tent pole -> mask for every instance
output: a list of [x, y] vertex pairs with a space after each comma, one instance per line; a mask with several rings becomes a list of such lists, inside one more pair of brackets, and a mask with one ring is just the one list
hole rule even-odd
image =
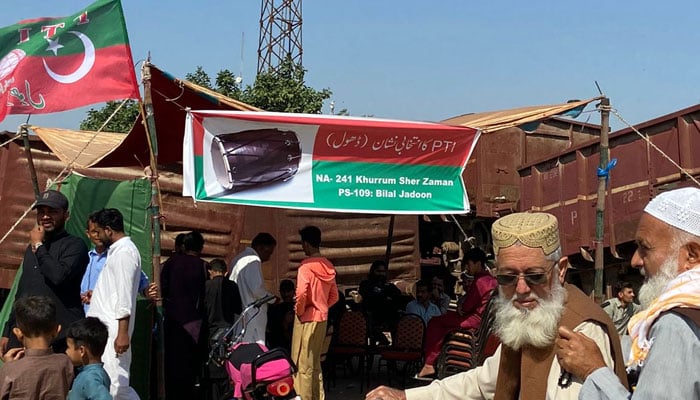
[[158, 147], [156, 130], [151, 93], [151, 85], [150, 64], [146, 61], [142, 68], [142, 76], [144, 87], [144, 97], [143, 106], [144, 118], [146, 125], [147, 136], [150, 148], [150, 158], [151, 202], [150, 206], [151, 210], [153, 234], [152, 239], [152, 273], [154, 282], [160, 282], [161, 247], [160, 238], [160, 221], [161, 217], [160, 212], [158, 190], [158, 168], [157, 164], [158, 152]]
[[[594, 296], [597, 303], [601, 303], [603, 299], [604, 250], [604, 221], [606, 194], [607, 174], [598, 173], [598, 180], [596, 214], [596, 237], [595, 242], [596, 248], [595, 253]], [[602, 97], [599, 107], [601, 111], [601, 130], [599, 150], [600, 154], [600, 159], [599, 170], [608, 170], [609, 154], [609, 140], [608, 140], [610, 104], [609, 98]]]
[[35, 199], [38, 199], [41, 192], [38, 183], [38, 179], [33, 159], [31, 152], [30, 144], [28, 134], [28, 130], [26, 125], [21, 125], [20, 129], [20, 133], [22, 137], [24, 145], [24, 148], [28, 162], [29, 169], [31, 176], [32, 183], [35, 195]]
[[[145, 125], [150, 151], [150, 162], [151, 202], [150, 206], [152, 231], [152, 281], [158, 285], [158, 296], [160, 300], [160, 273], [161, 255], [160, 212], [159, 201], [157, 160], [158, 156], [158, 146], [151, 90], [151, 83], [150, 60], [146, 60], [142, 67], [142, 79], [144, 87], [144, 96], [141, 111], [144, 117]], [[159, 325], [158, 334], [158, 348], [156, 352], [157, 384], [157, 393], [158, 399], [165, 399], [164, 384], [163, 337], [162, 312], [162, 303], [159, 299], [156, 316]]]

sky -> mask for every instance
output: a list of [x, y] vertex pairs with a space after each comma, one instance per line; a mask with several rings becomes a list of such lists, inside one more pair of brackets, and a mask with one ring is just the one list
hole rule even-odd
[[[434, 1], [306, 0], [303, 4], [303, 62], [308, 86], [331, 89], [336, 111], [346, 108], [351, 115], [424, 121], [438, 121], [461, 114], [561, 102], [598, 96], [597, 81], [613, 106], [629, 123], [638, 123], [700, 103], [700, 52], [696, 51], [700, 38], [697, 20], [700, 4], [696, 0], [665, 2], [643, 0], [582, 3], [555, 1], [476, 1], [448, 0]], [[152, 63], [180, 78], [200, 65], [213, 77], [223, 68], [242, 76], [244, 85], [253, 84], [256, 70], [261, 0], [122, 0], [134, 61], [144, 60], [150, 53]], [[71, 15], [88, 5], [90, 1], [70, 0], [55, 2], [3, 0], [0, 26], [7, 26], [28, 18]], [[30, 124], [76, 129], [85, 117], [88, 107], [74, 111], [30, 117]], [[0, 130], [14, 131], [27, 117], [10, 116], [0, 123]], [[578, 120], [599, 124], [598, 113], [584, 113]], [[615, 116], [610, 116], [612, 129], [625, 127]], [[328, 101], [322, 112], [331, 113]]]

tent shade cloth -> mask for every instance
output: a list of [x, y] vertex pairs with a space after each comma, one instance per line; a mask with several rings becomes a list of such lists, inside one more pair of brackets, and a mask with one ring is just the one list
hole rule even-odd
[[467, 126], [479, 129], [483, 133], [487, 133], [512, 127], [517, 127], [546, 119], [553, 116], [560, 115], [571, 115], [575, 116], [579, 114], [587, 104], [600, 99], [600, 96], [586, 100], [578, 101], [572, 101], [564, 104], [533, 106], [504, 110], [467, 114], [446, 119], [440, 122], [445, 124]]
[[368, 213], [422, 213], [469, 212], [469, 205], [462, 176], [463, 170], [479, 136], [479, 132], [471, 128], [432, 123], [305, 114], [219, 111], [193, 111], [188, 115], [183, 148], [183, 196], [192, 196], [197, 200], [275, 207]]
[[120, 133], [85, 131], [78, 131], [56, 128], [49, 128], [34, 126], [29, 126], [64, 164], [76, 167], [87, 168], [96, 164], [113, 151], [127, 138], [127, 134]]

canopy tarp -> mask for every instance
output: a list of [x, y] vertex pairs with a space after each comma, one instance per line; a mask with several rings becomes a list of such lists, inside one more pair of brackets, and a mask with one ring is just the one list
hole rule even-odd
[[[158, 162], [164, 164], [182, 161], [182, 145], [185, 122], [186, 108], [249, 111], [260, 111], [260, 109], [220, 94], [185, 80], [178, 79], [150, 64], [151, 90], [159, 152]], [[73, 162], [74, 166], [83, 168], [149, 165], [149, 147], [145, 127], [141, 115], [128, 134], [101, 132], [30, 127], [65, 164]]]
[[53, 128], [48, 128], [36, 126], [29, 126], [64, 164], [78, 167], [87, 168], [94, 165], [118, 148], [121, 143], [126, 139], [127, 135], [122, 133], [101, 132], [87, 131], [76, 131], [67, 129]]
[[505, 110], [466, 114], [440, 121], [445, 124], [466, 126], [479, 129], [483, 133], [487, 133], [496, 131], [507, 128], [521, 126], [546, 119], [553, 116], [560, 115], [572, 115], [568, 113], [578, 115], [586, 105], [601, 98], [600, 96], [586, 100], [580, 100], [568, 102], [563, 104], [532, 106], [518, 108]]

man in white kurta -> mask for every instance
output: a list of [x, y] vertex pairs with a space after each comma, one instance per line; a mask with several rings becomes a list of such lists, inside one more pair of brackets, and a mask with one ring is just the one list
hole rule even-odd
[[494, 314], [493, 329], [501, 344], [494, 355], [485, 360], [483, 365], [441, 380], [434, 381], [428, 386], [403, 391], [381, 386], [367, 394], [367, 400], [434, 400], [479, 399], [577, 399], [583, 382], [572, 378], [561, 367], [555, 355], [555, 342], [558, 327], [565, 326], [592, 336], [603, 354], [607, 365], [616, 368], [617, 375], [625, 378], [622, 354], [616, 329], [609, 317], [585, 294], [565, 281], [568, 259], [561, 256], [558, 222], [553, 215], [545, 213], [515, 213], [498, 219], [492, 226], [492, 240], [498, 266], [496, 277], [499, 285], [499, 296], [493, 300]]
[[[239, 289], [243, 308], [256, 301], [270, 294], [265, 285], [262, 273], [262, 263], [269, 260], [276, 245], [275, 239], [269, 233], [259, 233], [253, 240], [251, 245], [233, 259], [231, 265], [231, 271], [229, 279], [235, 282]], [[256, 342], [260, 344], [265, 344], [265, 336], [267, 321], [267, 303], [260, 307], [258, 314], [253, 319], [249, 321], [243, 338], [244, 342]]]
[[[429, 385], [408, 390], [405, 393], [407, 400], [453, 400], [490, 399], [494, 397], [499, 369], [499, 362], [501, 355], [501, 347], [500, 345], [494, 355], [486, 359], [484, 364], [480, 367], [439, 380], [435, 380]], [[556, 358], [553, 359], [547, 381], [546, 399], [577, 400], [583, 381], [574, 379], [570, 386], [564, 388], [559, 385], [558, 381], [561, 375], [561, 368]], [[574, 329], [584, 334], [594, 340], [604, 355], [606, 364], [610, 367], [614, 365], [611, 355], [610, 340], [608, 336], [599, 324], [590, 322], [584, 322]]]
[[[117, 234], [108, 227], [103, 231], [107, 231], [109, 247], [106, 264], [99, 276], [93, 291], [91, 302], [87, 315], [99, 318], [108, 328], [108, 341], [102, 359], [105, 370], [109, 376], [111, 381], [110, 393], [115, 400], [123, 400], [140, 399], [134, 389], [129, 386], [129, 373], [132, 355], [129, 343], [133, 333], [136, 308], [136, 300], [141, 270], [141, 258], [138, 250], [129, 237]], [[128, 337], [125, 345], [123, 334], [128, 323]], [[123, 338], [118, 338], [121, 332]]]

